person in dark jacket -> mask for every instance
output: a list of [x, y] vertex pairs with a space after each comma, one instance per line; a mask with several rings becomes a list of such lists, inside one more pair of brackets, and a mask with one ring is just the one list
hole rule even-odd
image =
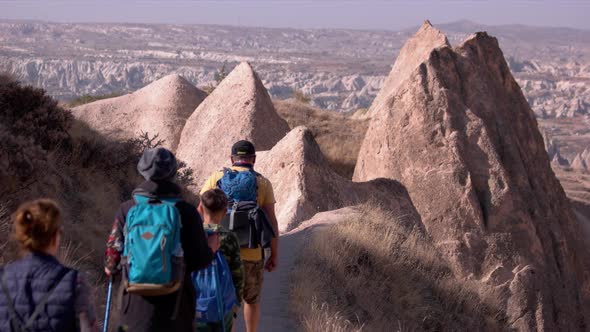
[[[195, 207], [181, 199], [176, 205], [181, 217], [181, 230], [180, 239], [186, 265], [184, 283], [183, 287], [178, 291], [167, 295], [157, 296], [143, 296], [127, 293], [122, 282], [120, 300], [120, 326], [130, 331], [192, 331], [195, 313], [194, 309], [195, 295], [190, 276], [191, 272], [204, 268], [210, 264], [219, 246], [219, 240], [217, 236], [206, 238], [201, 219]], [[138, 171], [146, 180], [135, 189], [133, 194], [156, 198], [181, 198], [181, 189], [173, 181], [177, 168], [177, 160], [171, 152], [163, 148], [156, 148], [145, 151], [138, 164]], [[118, 272], [120, 260], [124, 245], [124, 230], [127, 214], [132, 207], [136, 204], [134, 200], [128, 200], [121, 205], [116, 215], [112, 230], [107, 242], [105, 269], [106, 274], [110, 276]]]
[[13, 236], [25, 255], [20, 259], [7, 265], [0, 270], [0, 331], [26, 330], [31, 331], [97, 331], [94, 308], [90, 296], [90, 289], [79, 271], [63, 266], [56, 258], [62, 231], [61, 211], [53, 200], [41, 199], [25, 203], [18, 208], [13, 218]]

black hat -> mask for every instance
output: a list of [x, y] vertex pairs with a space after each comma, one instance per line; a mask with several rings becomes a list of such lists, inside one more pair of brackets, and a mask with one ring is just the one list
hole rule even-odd
[[254, 145], [249, 141], [245, 140], [243, 140], [236, 142], [232, 147], [231, 152], [232, 156], [243, 157], [254, 156], [256, 152]]
[[137, 166], [139, 173], [147, 180], [170, 180], [176, 175], [177, 169], [177, 161], [173, 153], [166, 149], [161, 147], [145, 150]]

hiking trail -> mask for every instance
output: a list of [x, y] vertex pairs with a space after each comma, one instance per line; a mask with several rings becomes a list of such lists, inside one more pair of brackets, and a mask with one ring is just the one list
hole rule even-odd
[[[299, 327], [296, 319], [290, 311], [289, 295], [290, 289], [290, 275], [295, 267], [295, 264], [302, 247], [313, 231], [328, 226], [341, 220], [343, 215], [349, 215], [355, 211], [355, 207], [349, 207], [338, 210], [319, 213], [294, 230], [281, 234], [279, 242], [279, 256], [278, 269], [271, 273], [265, 272], [262, 294], [261, 309], [261, 317], [258, 332], [290, 332], [295, 331]], [[236, 332], [241, 332], [245, 330], [242, 310], [238, 315], [236, 327]]]

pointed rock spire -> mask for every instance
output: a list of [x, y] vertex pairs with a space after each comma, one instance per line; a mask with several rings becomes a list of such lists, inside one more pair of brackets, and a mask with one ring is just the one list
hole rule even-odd
[[282, 232], [294, 229], [302, 222], [314, 216], [316, 213], [372, 201], [385, 207], [392, 212], [399, 212], [414, 224], [423, 227], [406, 191], [398, 182], [384, 179], [363, 183], [354, 183], [337, 175], [329, 166], [325, 159], [310, 130], [304, 127], [297, 127], [290, 132], [270, 150], [258, 153], [256, 165], [258, 171], [269, 179], [273, 185], [276, 201], [276, 212], [279, 228]]
[[552, 159], [551, 163], [554, 167], [565, 168], [570, 167], [570, 163], [569, 162], [566, 158], [562, 157], [559, 151], [557, 151], [554, 155], [553, 159]]
[[[396, 179], [405, 185], [432, 239], [457, 275], [478, 283], [482, 294], [494, 294], [494, 302], [510, 324], [507, 328], [528, 331], [541, 329], [552, 330], [578, 330], [584, 320], [583, 308], [590, 304], [590, 257], [577, 221], [561, 186], [553, 173], [534, 114], [509, 70], [497, 40], [486, 33], [476, 33], [455, 49], [448, 46], [430, 47], [428, 42], [419, 53], [424, 54], [423, 60], [416, 59], [416, 64], [393, 85], [385, 86], [379, 96], [388, 96], [388, 103], [377, 99], [373, 105], [374, 114], [360, 151], [354, 177], [357, 182], [380, 178]], [[558, 318], [552, 312], [560, 312]], [[502, 278], [487, 278], [494, 275]], [[412, 39], [409, 43], [420, 43]]]
[[108, 137], [123, 140], [137, 138], [141, 132], [147, 133], [151, 136], [158, 135], [159, 139], [164, 140], [164, 146], [172, 150], [176, 149], [184, 123], [194, 110], [206, 97], [205, 93], [194, 86], [181, 76], [172, 74], [162, 78], [133, 93], [118, 97], [101, 100], [74, 108], [72, 112], [74, 116], [87, 124], [93, 129]]
[[430, 22], [426, 20], [416, 34], [407, 41], [402, 48], [389, 75], [367, 114], [369, 116], [373, 116], [383, 103], [387, 103], [396, 92], [400, 84], [410, 76], [418, 67], [422, 63], [427, 59], [433, 49], [441, 47], [450, 46], [448, 39], [441, 31], [433, 27]]
[[587, 165], [581, 154], [577, 154], [571, 164], [571, 168], [577, 171], [582, 172], [588, 172]]
[[244, 62], [236, 67], [219, 85], [194, 112], [187, 121], [182, 133], [177, 154], [178, 158], [186, 162], [194, 171], [194, 176], [199, 187], [210, 173], [228, 164], [233, 143], [240, 140], [250, 140], [255, 146], [258, 151], [267, 150], [273, 147], [289, 130], [288, 124], [277, 114], [266, 89], [256, 73], [248, 63]]

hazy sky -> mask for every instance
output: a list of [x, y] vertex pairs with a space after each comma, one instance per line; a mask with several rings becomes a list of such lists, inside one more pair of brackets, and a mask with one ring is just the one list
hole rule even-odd
[[442, 23], [463, 19], [467, 19], [486, 24], [508, 24], [517, 23], [544, 26], [561, 26], [590, 29], [590, 0], [449, 0], [392, 0], [388, 1], [366, 0], [362, 1], [316, 0], [248, 0], [242, 1], [220, 0], [216, 1], [196, 0], [172, 1], [140, 0], [0, 0], [0, 18], [9, 19], [30, 19], [69, 22], [121, 22], [227, 24], [272, 27], [386, 29], [394, 30], [418, 25], [425, 19], [430, 19], [434, 23]]

